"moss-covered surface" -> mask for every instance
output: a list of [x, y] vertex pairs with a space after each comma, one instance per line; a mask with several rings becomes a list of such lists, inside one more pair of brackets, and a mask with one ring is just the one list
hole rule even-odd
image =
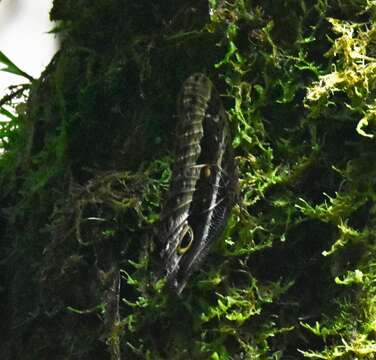
[[[0, 359], [305, 359], [376, 359], [376, 262], [375, 258], [376, 194], [376, 102], [376, 4], [369, 0], [267, 0], [189, 1], [55, 0], [50, 17], [61, 22], [57, 29], [63, 38], [62, 48], [40, 78], [5, 99], [9, 106], [25, 91], [31, 90], [25, 105], [17, 105], [15, 117], [3, 108], [1, 116], [10, 116], [11, 123], [0, 123], [0, 134], [5, 152], [0, 159], [0, 310]], [[159, 277], [159, 247], [153, 231], [160, 211], [161, 197], [168, 185], [176, 120], [176, 97], [183, 80], [197, 71], [207, 73], [219, 89], [229, 115], [240, 174], [242, 202], [235, 208], [223, 238], [179, 298], [166, 292]], [[120, 302], [115, 296], [120, 273]]]

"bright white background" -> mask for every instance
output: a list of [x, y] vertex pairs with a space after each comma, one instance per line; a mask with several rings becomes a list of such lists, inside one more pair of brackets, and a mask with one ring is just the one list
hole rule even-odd
[[[40, 74], [50, 61], [52, 57], [57, 50], [58, 45], [54, 34], [47, 34], [55, 25], [49, 21], [49, 12], [52, 6], [52, 0], [0, 0], [0, 50], [14, 63], [22, 70], [34, 77], [39, 77]], [[7, 86], [19, 83], [23, 83], [28, 80], [21, 77], [1, 71], [0, 72], [0, 98], [5, 94], [5, 90]], [[0, 68], [4, 67], [0, 63]]]

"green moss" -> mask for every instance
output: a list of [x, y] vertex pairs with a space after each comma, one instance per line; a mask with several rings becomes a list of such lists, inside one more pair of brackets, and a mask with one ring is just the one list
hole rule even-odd
[[[299, 0], [257, 1], [190, 1], [181, 6], [173, 0], [153, 5], [143, 0], [131, 3], [115, 0], [77, 1], [55, 1], [51, 14], [59, 23], [63, 46], [42, 75], [1, 102], [1, 116], [8, 116], [12, 122], [0, 124], [0, 138], [5, 152], [0, 158], [0, 279], [2, 348], [1, 359], [117, 359], [121, 357], [133, 359], [375, 359], [375, 217], [376, 181], [374, 135], [375, 115], [374, 92], [375, 7], [371, 1], [307, 1]], [[241, 201], [234, 209], [224, 235], [203, 266], [203, 271], [196, 273], [180, 298], [168, 293], [160, 276], [160, 244], [153, 232], [159, 217], [162, 194], [167, 190], [171, 171], [171, 147], [174, 140], [177, 95], [183, 80], [196, 71], [207, 72], [222, 95], [234, 137], [233, 143], [239, 168]], [[20, 107], [15, 100], [30, 88], [30, 94]], [[120, 277], [120, 292], [113, 291]]]

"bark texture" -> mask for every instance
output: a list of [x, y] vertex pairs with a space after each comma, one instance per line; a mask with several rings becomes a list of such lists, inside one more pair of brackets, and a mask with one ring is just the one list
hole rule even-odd
[[[10, 123], [0, 123], [0, 137], [4, 151], [0, 158], [0, 359], [154, 359], [374, 359], [376, 355], [376, 267], [375, 256], [376, 190], [375, 101], [376, 41], [375, 23], [376, 5], [368, 0], [276, 0], [261, 1], [241, 0], [135, 1], [113, 0], [55, 0], [50, 18], [59, 21], [56, 30], [62, 38], [62, 47], [39, 79], [35, 79], [2, 101], [1, 116], [9, 116]], [[171, 173], [171, 147], [175, 138], [177, 97], [183, 81], [194, 72], [206, 73], [221, 94], [234, 136], [234, 147], [239, 169], [241, 201], [234, 209], [223, 238], [211, 252], [199, 272], [193, 275], [180, 298], [168, 293], [161, 275], [160, 245], [154, 235], [161, 208], [161, 198], [168, 187]], [[11, 114], [3, 106], [12, 105], [23, 93], [28, 99]]]

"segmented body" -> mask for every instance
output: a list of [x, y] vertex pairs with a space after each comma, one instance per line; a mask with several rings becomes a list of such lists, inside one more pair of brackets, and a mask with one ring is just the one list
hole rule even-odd
[[172, 177], [161, 217], [159, 236], [165, 245], [161, 255], [163, 259], [168, 283], [178, 294], [182, 291], [188, 279], [194, 270], [198, 268], [211, 246], [220, 235], [226, 223], [235, 201], [237, 177], [226, 116], [219, 96], [210, 80], [204, 74], [194, 74], [186, 80], [183, 85], [179, 99], [179, 121], [177, 133], [175, 152], [176, 158], [172, 173]]

